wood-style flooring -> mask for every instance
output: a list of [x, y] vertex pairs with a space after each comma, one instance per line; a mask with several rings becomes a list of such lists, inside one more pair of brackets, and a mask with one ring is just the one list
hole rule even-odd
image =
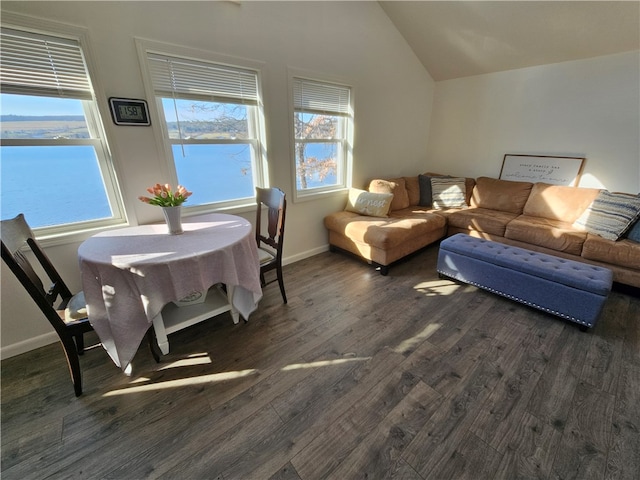
[[636, 480], [640, 478], [640, 297], [613, 291], [594, 330], [582, 333], [576, 325], [469, 286], [438, 278], [435, 268], [437, 244], [392, 268], [386, 278], [352, 256], [327, 252], [284, 267], [289, 305], [283, 305], [277, 283], [266, 286], [262, 302], [248, 323], [233, 324], [228, 313], [169, 336], [172, 352], [156, 365], [144, 341], [134, 360], [132, 377], [124, 376], [100, 347], [87, 351], [81, 360], [85, 393], [76, 399], [60, 345], [55, 344], [2, 361], [1, 424], [2, 479], [280, 479], [285, 480], [341, 479], [605, 479]]

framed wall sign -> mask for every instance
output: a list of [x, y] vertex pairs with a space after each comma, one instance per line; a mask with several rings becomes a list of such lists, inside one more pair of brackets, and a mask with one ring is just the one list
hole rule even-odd
[[111, 97], [109, 100], [110, 107], [114, 123], [118, 125], [148, 126], [151, 124], [149, 118], [147, 104], [144, 100]]
[[514, 181], [522, 181], [535, 183], [540, 182], [557, 185], [574, 186], [578, 186], [582, 172], [585, 158], [580, 157], [544, 156], [534, 155], [505, 154], [502, 167], [499, 178]]

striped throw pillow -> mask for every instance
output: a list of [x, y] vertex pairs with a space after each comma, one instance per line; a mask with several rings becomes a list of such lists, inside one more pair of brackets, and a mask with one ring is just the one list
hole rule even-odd
[[433, 208], [437, 209], [452, 208], [458, 208], [467, 207], [465, 197], [466, 193], [465, 178], [455, 177], [431, 177], [432, 201]]
[[574, 223], [574, 227], [602, 237], [614, 241], [618, 240], [640, 215], [640, 195], [635, 195], [620, 193], [612, 193], [603, 189], [592, 203]]

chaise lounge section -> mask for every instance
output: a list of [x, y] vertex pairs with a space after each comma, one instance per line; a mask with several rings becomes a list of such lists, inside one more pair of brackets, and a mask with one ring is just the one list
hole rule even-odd
[[[369, 185], [368, 191], [376, 195], [391, 195], [389, 212], [379, 216], [359, 213], [358, 208], [348, 204], [344, 211], [334, 213], [325, 217], [324, 223], [329, 232], [329, 243], [332, 250], [343, 250], [354, 254], [366, 260], [378, 268], [382, 274], [386, 275], [391, 264], [443, 238], [447, 232], [446, 212], [451, 210], [434, 211], [430, 206], [420, 205], [420, 190], [419, 177], [397, 177], [389, 180], [375, 179]], [[473, 179], [469, 179], [469, 188], [473, 187]]]

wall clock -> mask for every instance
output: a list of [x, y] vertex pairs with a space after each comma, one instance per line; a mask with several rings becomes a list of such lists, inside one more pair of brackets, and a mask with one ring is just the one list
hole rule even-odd
[[151, 124], [148, 113], [147, 103], [143, 100], [111, 97], [109, 100], [110, 107], [114, 123], [118, 125], [147, 126]]

